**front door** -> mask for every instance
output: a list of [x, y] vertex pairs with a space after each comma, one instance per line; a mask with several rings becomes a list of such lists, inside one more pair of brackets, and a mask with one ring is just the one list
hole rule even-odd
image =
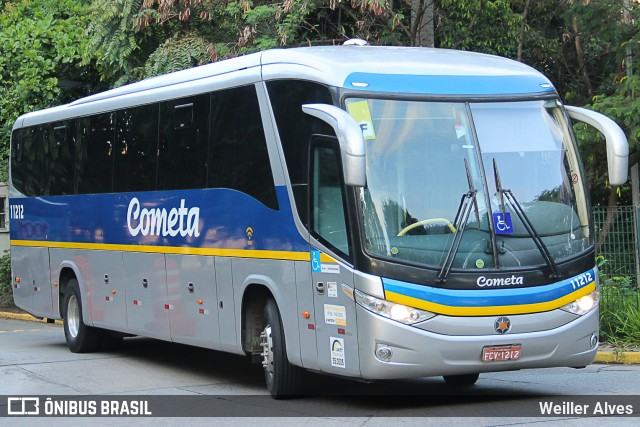
[[345, 197], [345, 188], [342, 177], [339, 144], [335, 137], [314, 136], [311, 143], [310, 174], [310, 231], [319, 244], [311, 247], [311, 270], [314, 299], [315, 322], [319, 370], [340, 375], [358, 376], [360, 372], [358, 355], [355, 301], [353, 297], [353, 270], [347, 263], [351, 255]]

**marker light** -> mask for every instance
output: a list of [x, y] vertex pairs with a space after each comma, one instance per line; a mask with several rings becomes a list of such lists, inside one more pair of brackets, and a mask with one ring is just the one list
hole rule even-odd
[[560, 308], [568, 312], [579, 315], [583, 315], [586, 314], [598, 306], [600, 295], [600, 291], [594, 291]]
[[412, 324], [424, 321], [435, 316], [435, 314], [427, 311], [394, 303], [389, 301], [376, 298], [356, 290], [355, 292], [356, 302], [364, 308], [372, 312], [387, 318], [407, 324]]

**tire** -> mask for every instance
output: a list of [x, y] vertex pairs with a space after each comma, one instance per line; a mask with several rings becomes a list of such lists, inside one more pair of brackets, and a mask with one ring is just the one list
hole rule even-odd
[[447, 385], [458, 386], [471, 386], [475, 384], [479, 377], [479, 373], [474, 374], [454, 375], [447, 376], [443, 376], [444, 379]]
[[74, 353], [83, 353], [96, 351], [100, 345], [104, 334], [103, 330], [85, 325], [82, 313], [82, 301], [78, 283], [76, 279], [71, 279], [68, 283], [64, 295], [64, 306], [63, 323], [65, 336], [68, 348]]
[[263, 366], [267, 388], [272, 397], [276, 399], [281, 399], [298, 395], [301, 389], [302, 369], [289, 363], [286, 352], [286, 348], [283, 329], [281, 320], [277, 306], [274, 300], [270, 298], [266, 301], [263, 314], [263, 329], [260, 338], [262, 348]]

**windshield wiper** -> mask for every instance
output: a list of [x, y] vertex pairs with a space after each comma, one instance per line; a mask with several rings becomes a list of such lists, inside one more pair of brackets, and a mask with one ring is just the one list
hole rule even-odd
[[509, 203], [529, 234], [552, 273], [550, 276], [551, 279], [561, 279], [562, 275], [560, 274], [557, 266], [550, 253], [548, 248], [526, 214], [524, 210], [510, 189], [506, 189], [502, 188], [500, 177], [497, 164], [495, 157], [493, 160], [494, 176], [497, 193], [499, 194], [502, 213], [504, 216], [505, 212], [505, 197]]
[[474, 188], [467, 159], [465, 157], [464, 162], [468, 181], [469, 191], [462, 196], [459, 207], [454, 220], [453, 226], [455, 230], [452, 243], [450, 245], [442, 267], [438, 274], [437, 283], [442, 284], [447, 278], [459, 248], [466, 225], [467, 225], [472, 208], [475, 208], [475, 213], [478, 229], [480, 229], [480, 219], [476, 196], [478, 191]]

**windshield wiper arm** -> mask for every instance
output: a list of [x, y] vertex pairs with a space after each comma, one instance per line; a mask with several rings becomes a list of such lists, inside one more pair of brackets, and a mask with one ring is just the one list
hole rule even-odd
[[466, 225], [467, 225], [472, 208], [475, 208], [475, 212], [478, 229], [480, 229], [480, 222], [479, 213], [476, 196], [478, 191], [474, 188], [467, 159], [465, 157], [464, 162], [468, 181], [469, 191], [462, 196], [459, 207], [454, 220], [453, 226], [455, 230], [452, 243], [450, 245], [442, 267], [438, 274], [437, 283], [442, 284], [447, 278], [459, 248]]
[[555, 279], [561, 279], [562, 277], [555, 262], [552, 257], [548, 248], [533, 225], [520, 204], [513, 194], [511, 190], [502, 188], [500, 177], [498, 170], [496, 159], [493, 159], [494, 174], [496, 189], [500, 197], [501, 208], [503, 216], [505, 213], [505, 208], [504, 199], [506, 198], [509, 203], [531, 237], [550, 270], [552, 271], [550, 278]]
[[469, 189], [469, 192], [474, 192], [473, 203], [477, 225], [477, 229], [480, 230], [480, 221], [479, 210], [477, 200], [475, 196], [477, 194], [477, 190], [474, 188], [469, 166], [466, 157], [464, 161], [466, 172]]

